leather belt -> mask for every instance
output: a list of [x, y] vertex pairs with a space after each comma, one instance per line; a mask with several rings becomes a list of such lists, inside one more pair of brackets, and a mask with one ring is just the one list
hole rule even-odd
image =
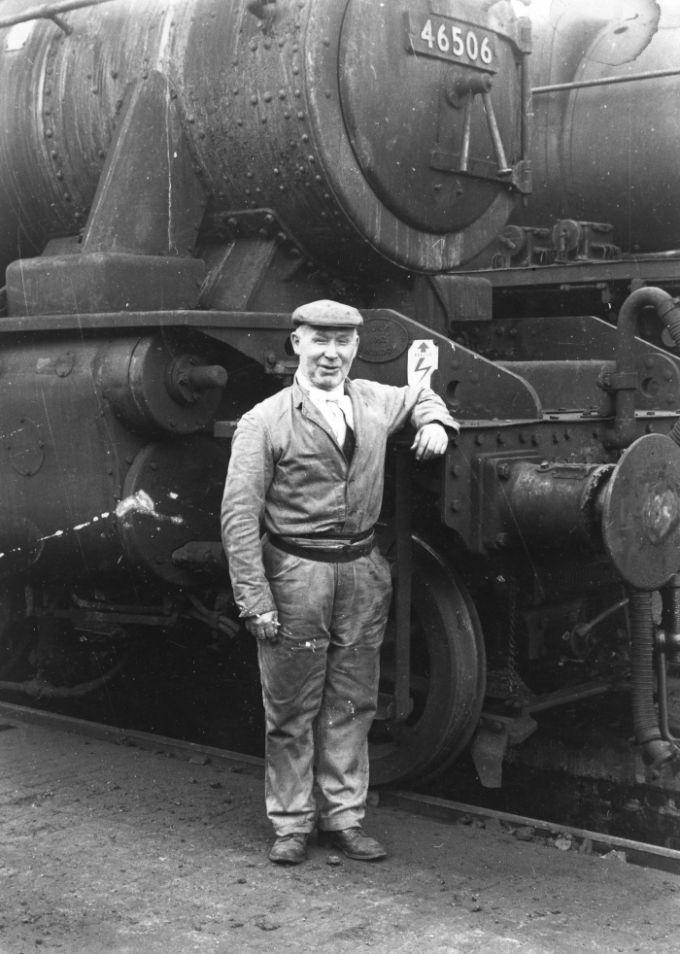
[[[269, 533], [268, 538], [273, 545], [282, 551], [305, 559], [331, 563], [340, 562], [350, 562], [367, 555], [372, 551], [375, 543], [375, 536], [373, 528], [355, 537], [331, 537], [323, 535], [309, 536], [310, 545], [301, 544], [288, 538], [277, 534]], [[311, 546], [312, 540], [316, 542]]]

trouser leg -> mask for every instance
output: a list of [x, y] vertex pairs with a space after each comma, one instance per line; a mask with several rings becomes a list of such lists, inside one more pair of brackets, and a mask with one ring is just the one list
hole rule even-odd
[[379, 655], [389, 608], [391, 585], [389, 566], [377, 549], [371, 555], [349, 563], [337, 565], [337, 577], [327, 656], [324, 692], [316, 725], [316, 779], [320, 794], [319, 825], [324, 830], [337, 830], [357, 826], [364, 817], [369, 778], [368, 735], [376, 711], [379, 679]]
[[326, 672], [326, 659], [335, 589], [334, 565], [305, 560], [285, 553], [265, 542], [264, 552], [265, 566], [281, 623], [279, 640], [275, 643], [258, 642], [258, 653], [266, 722], [265, 793], [267, 813], [277, 835], [311, 831], [315, 825], [317, 812], [314, 791], [314, 725], [322, 702]]
[[313, 726], [321, 701], [325, 669], [323, 649], [315, 653], [297, 651], [282, 643], [272, 644], [259, 642], [258, 649], [265, 715], [265, 798], [268, 816], [277, 835], [312, 831], [316, 818], [316, 807], [313, 792], [313, 757], [314, 751]]
[[280, 551], [265, 542], [265, 566], [281, 621], [280, 639], [275, 643], [260, 642], [258, 649], [266, 723], [266, 766], [265, 789], [267, 812], [277, 835], [311, 831], [316, 821], [317, 807], [314, 792], [314, 775], [319, 793], [319, 823], [322, 828], [336, 830], [359, 824], [364, 814], [369, 774], [367, 736], [376, 710], [379, 673], [379, 653], [389, 607], [391, 584], [389, 566], [378, 551], [350, 563], [331, 564], [305, 560]]

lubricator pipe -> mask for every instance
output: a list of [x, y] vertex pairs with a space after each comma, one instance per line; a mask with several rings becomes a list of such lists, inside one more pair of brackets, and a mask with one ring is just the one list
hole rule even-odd
[[651, 593], [630, 587], [629, 592], [629, 608], [631, 631], [632, 706], [635, 740], [641, 748], [645, 762], [658, 771], [662, 765], [672, 760], [676, 754], [676, 749], [672, 742], [662, 738], [654, 697], [653, 638], [653, 623], [652, 618]]
[[[667, 328], [676, 346], [680, 352], [680, 305], [665, 291], [656, 287], [643, 287], [632, 292], [625, 300], [619, 313], [618, 324], [616, 372], [610, 380], [615, 393], [615, 424], [607, 439], [607, 445], [613, 448], [624, 448], [633, 442], [637, 435], [635, 416], [635, 394], [637, 386], [637, 375], [635, 365], [635, 338], [638, 327], [638, 312], [645, 307], [654, 307], [658, 316]], [[674, 442], [680, 446], [680, 419], [675, 425], [670, 435]]]

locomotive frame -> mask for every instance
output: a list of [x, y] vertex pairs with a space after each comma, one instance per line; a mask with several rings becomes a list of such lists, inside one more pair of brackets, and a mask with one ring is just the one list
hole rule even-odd
[[[216, 518], [231, 436], [240, 413], [290, 379], [296, 367], [287, 341], [291, 307], [314, 297], [342, 297], [361, 308], [366, 323], [353, 373], [388, 383], [429, 380], [463, 424], [442, 465], [412, 465], [400, 439], [390, 449], [382, 544], [395, 562], [396, 598], [384, 654], [380, 708], [371, 748], [374, 784], [442, 772], [469, 744], [483, 784], [498, 785], [507, 748], [534, 733], [536, 712], [611, 690], [632, 660], [633, 727], [645, 761], [657, 774], [678, 760], [663, 689], [667, 663], [680, 648], [678, 557], [680, 526], [680, 362], [668, 349], [635, 334], [650, 317], [678, 345], [680, 314], [668, 291], [640, 286], [621, 305], [618, 327], [591, 315], [525, 316], [511, 295], [500, 310], [492, 288], [525, 286], [527, 272], [469, 268], [502, 230], [513, 204], [529, 192], [529, 26], [505, 4], [462, 4], [456, 14], [445, 0], [412, 3], [405, 18], [375, 12], [366, 0], [338, 4], [196, 0], [189, 9], [128, 0], [70, 0], [0, 18], [0, 25], [35, 24], [6, 56], [25, 56], [38, 78], [39, 106], [9, 64], [9, 89], [32, 108], [27, 122], [5, 103], [2, 119], [11, 134], [0, 158], [0, 206], [7, 220], [5, 314], [0, 321], [0, 370], [4, 386], [0, 573], [5, 589], [5, 689], [59, 697], [100, 687], [100, 677], [69, 686], [49, 685], [39, 665], [64, 624], [114, 643], [145, 627], [167, 630], [191, 617], [231, 639], [236, 633]], [[426, 129], [407, 155], [420, 169], [396, 198], [394, 170], [374, 152], [384, 133], [361, 99], [369, 52], [383, 81], [396, 49], [420, 96], [437, 78]], [[597, 224], [564, 222], [556, 245], [615, 259], [611, 235]], [[26, 644], [10, 634], [20, 622], [37, 633], [37, 675], [22, 682], [6, 678], [26, 664]], [[388, 118], [399, 157], [408, 148], [412, 110], [400, 115], [396, 96]], [[601, 637], [599, 627], [617, 621], [613, 643]], [[555, 266], [583, 276], [582, 260]], [[87, 81], [64, 91], [88, 63]], [[465, 37], [463, 55], [450, 58], [458, 37]], [[231, 45], [224, 59], [217, 40], [226, 34]], [[361, 32], [366, 16], [382, 30]], [[663, 621], [650, 594], [661, 592]]]

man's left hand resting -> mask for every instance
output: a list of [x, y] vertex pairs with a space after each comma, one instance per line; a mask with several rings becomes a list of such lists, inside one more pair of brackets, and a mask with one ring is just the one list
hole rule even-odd
[[427, 460], [443, 455], [446, 451], [448, 445], [449, 437], [445, 428], [440, 424], [436, 422], [431, 422], [420, 427], [416, 434], [414, 441], [410, 449], [414, 452], [416, 460]]

